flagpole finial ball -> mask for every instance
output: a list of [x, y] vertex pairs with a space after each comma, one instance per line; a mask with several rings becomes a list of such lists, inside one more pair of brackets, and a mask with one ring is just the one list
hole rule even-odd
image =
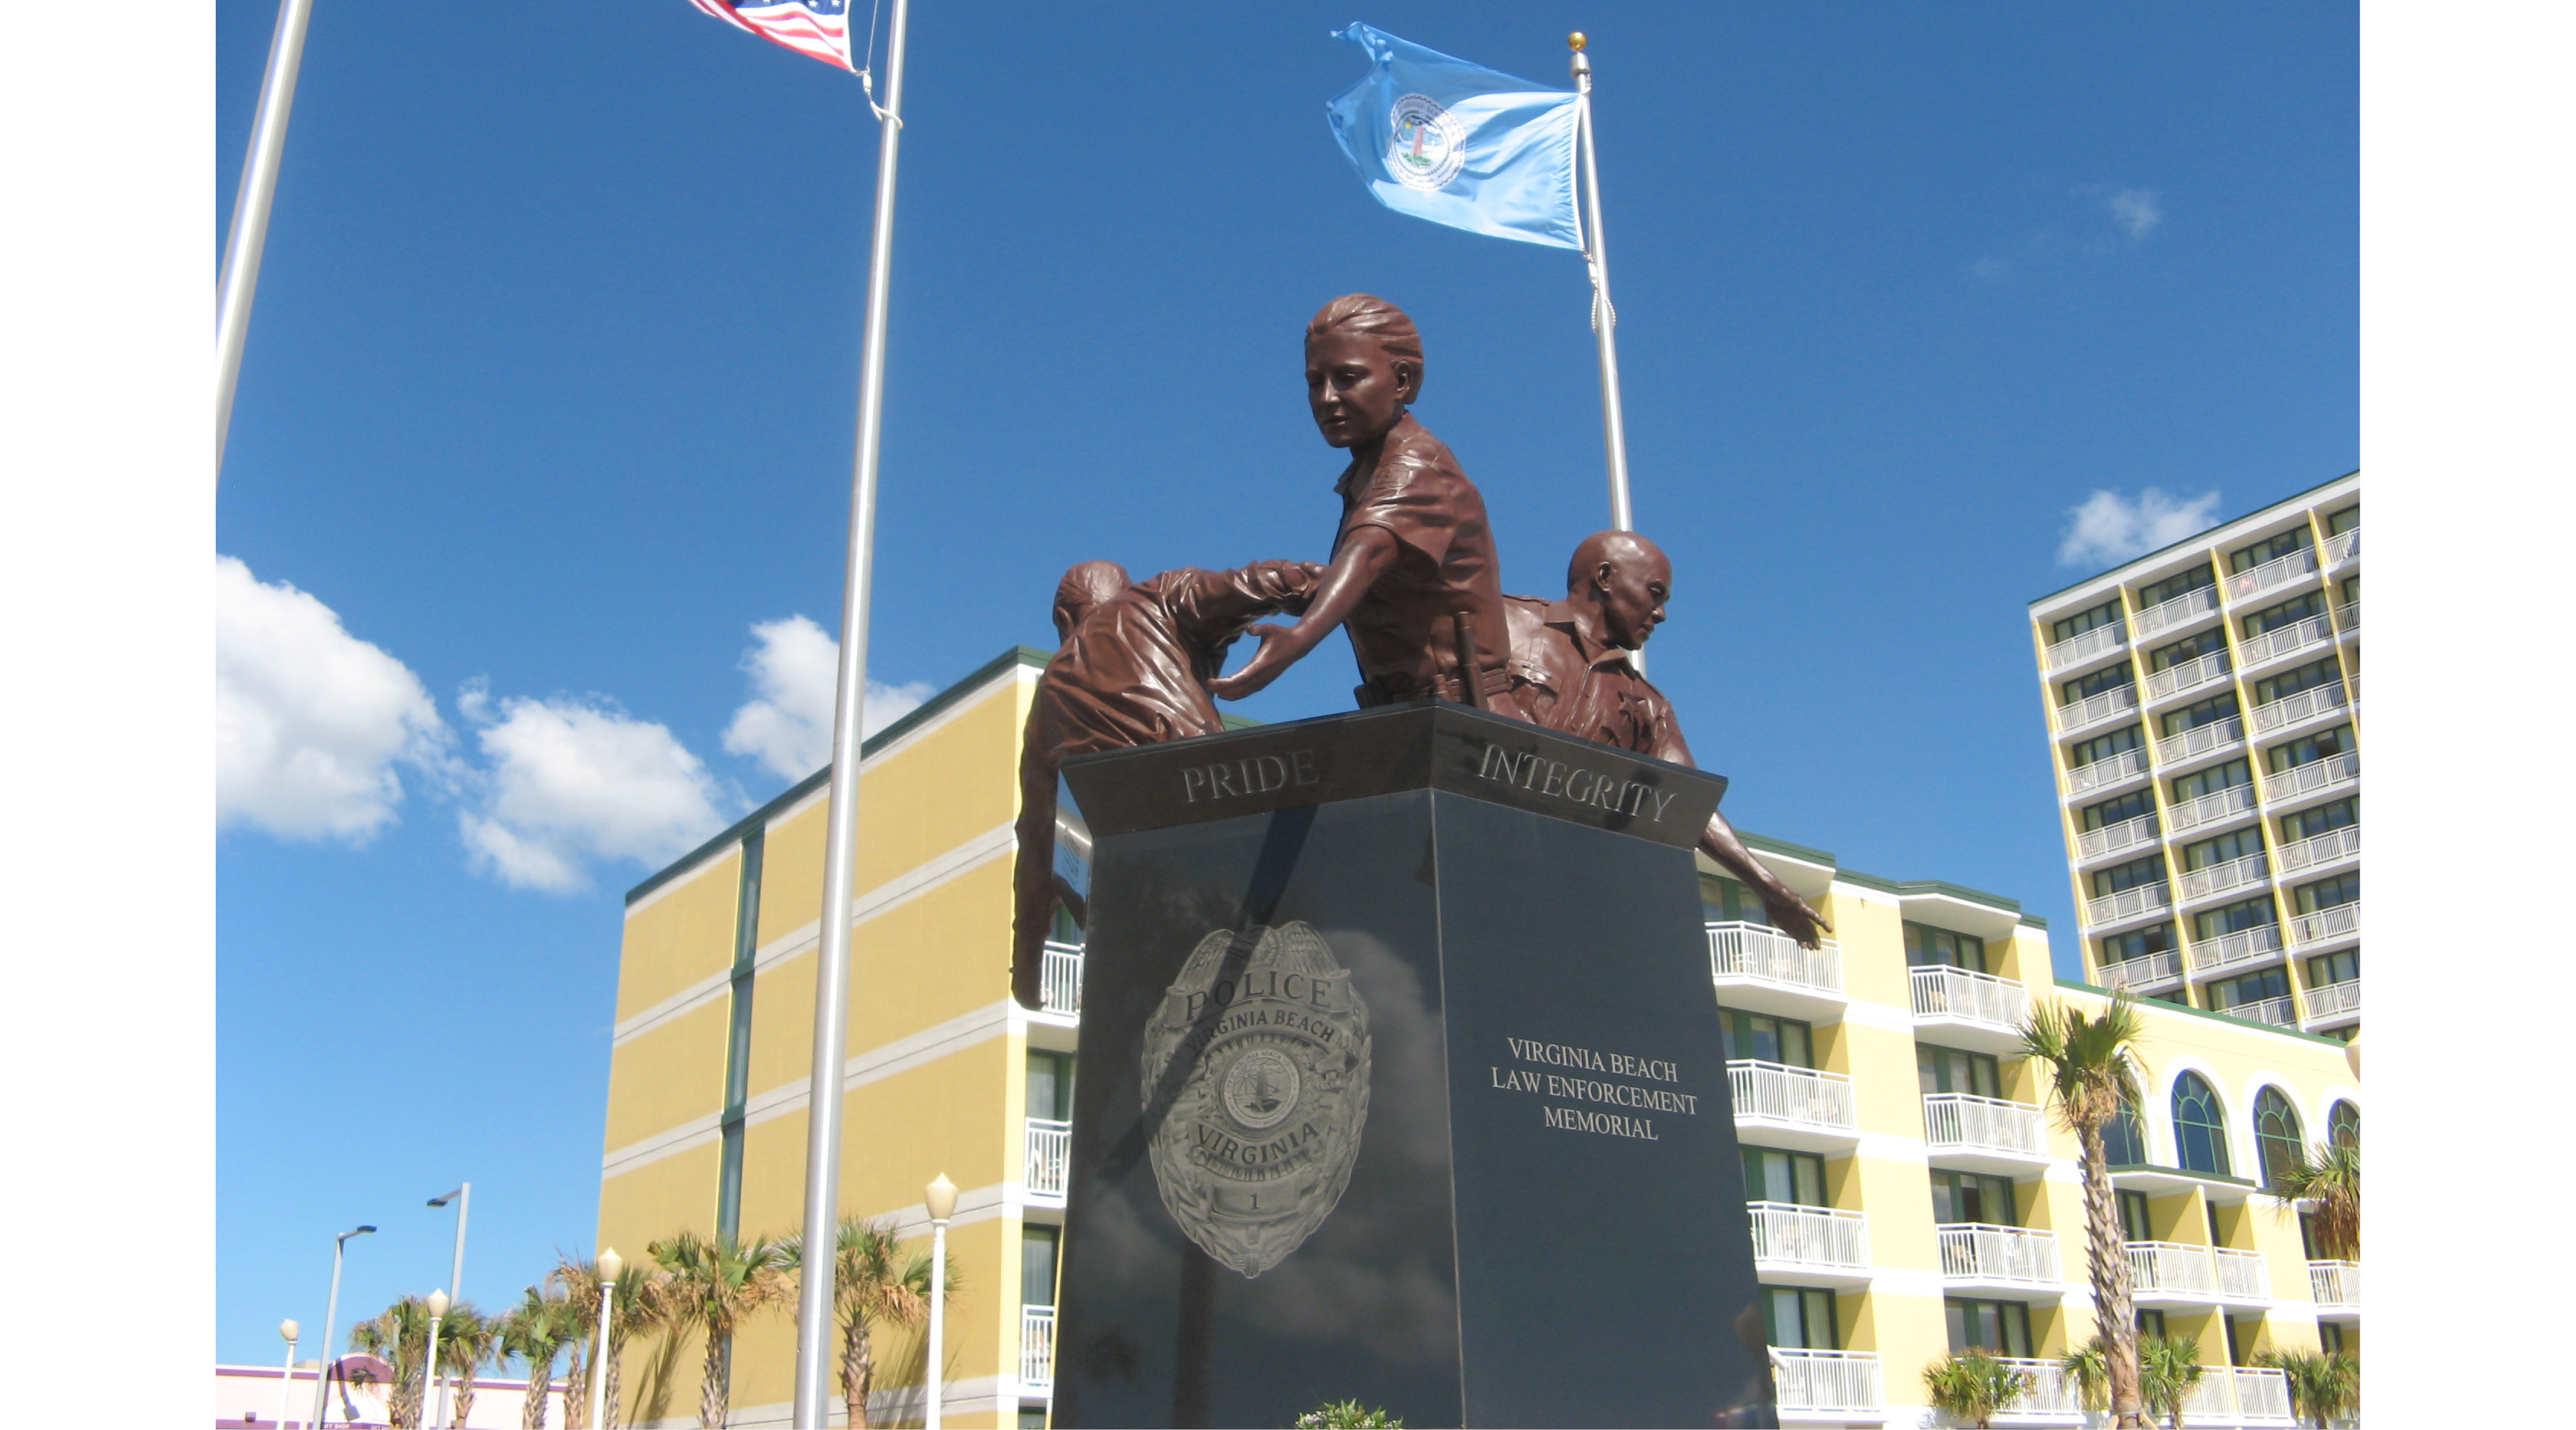
[[1568, 41], [1570, 51], [1581, 52], [1587, 47], [1587, 37], [1583, 32], [1577, 31], [1569, 34]]

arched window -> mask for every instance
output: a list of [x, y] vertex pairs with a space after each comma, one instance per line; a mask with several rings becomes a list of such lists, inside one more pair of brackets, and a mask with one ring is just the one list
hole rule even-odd
[[2232, 1176], [2219, 1100], [2207, 1082], [2196, 1074], [2186, 1071], [2176, 1080], [2172, 1093], [2172, 1110], [2179, 1168], [2222, 1176]]
[[2107, 1164], [2113, 1167], [2145, 1164], [2149, 1161], [2143, 1125], [2136, 1110], [2124, 1107], [2119, 1114], [2104, 1124], [2102, 1130]]
[[2360, 1114], [2357, 1106], [2348, 1101], [2339, 1100], [2329, 1109], [2328, 1128], [2329, 1140], [2339, 1145], [2357, 1146], [2360, 1136]]
[[2258, 1096], [2255, 1107], [2255, 1130], [2263, 1184], [2267, 1186], [2277, 1185], [2281, 1176], [2300, 1164], [2305, 1155], [2302, 1128], [2296, 1112], [2288, 1099], [2278, 1088], [2266, 1086]]

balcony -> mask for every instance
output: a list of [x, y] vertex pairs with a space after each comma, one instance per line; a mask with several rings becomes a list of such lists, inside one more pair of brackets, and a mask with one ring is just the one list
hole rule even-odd
[[1082, 979], [1083, 949], [1081, 945], [1048, 941], [1043, 946], [1041, 973], [1041, 1011], [1068, 1017], [1078, 1016]]
[[2318, 870], [2359, 857], [2361, 852], [2361, 826], [2353, 823], [2283, 847], [2279, 851], [2279, 865], [2284, 876], [2310, 870]]
[[2269, 1302], [2270, 1294], [2260, 1253], [2162, 1242], [2126, 1242], [2132, 1275], [2134, 1300], [2141, 1305], [2206, 1305], [2224, 1302]]
[[2270, 877], [2268, 857], [2265, 853], [2258, 852], [2186, 871], [2180, 879], [2182, 901], [2191, 903], [2267, 884]]
[[2041, 1109], [2035, 1105], [1965, 1094], [1937, 1093], [1924, 1095], [1927, 1156], [1935, 1166], [2005, 1175], [2023, 1173], [2050, 1160]]
[[2242, 642], [2238, 649], [2244, 667], [2248, 669], [2330, 645], [2336, 640], [2337, 634], [2332, 618], [2321, 613], [2267, 631]]
[[2165, 882], [2159, 881], [2088, 900], [2086, 907], [2086, 927], [2098, 930], [2125, 922], [2170, 911], [2174, 905], [2171, 890]]
[[2309, 1274], [2312, 1295], [2320, 1318], [2351, 1319], [2360, 1316], [2362, 1297], [2362, 1278], [2360, 1264], [2348, 1261], [2310, 1261]]
[[2230, 716], [2160, 740], [2155, 747], [2159, 764], [2175, 766], [2205, 757], [2233, 751], [2245, 741], [2245, 728], [2241, 717]]
[[2309, 988], [2305, 996], [2305, 1015], [2300, 1026], [2311, 1032], [2360, 1020], [2362, 1011], [2362, 989], [2360, 979], [2356, 978]]
[[2184, 626], [2218, 610], [2220, 604], [2217, 586], [2200, 587], [2140, 611], [2135, 618], [2134, 625], [2139, 638]]
[[2107, 723], [2138, 710], [2138, 700], [2135, 684], [2123, 684], [2079, 700], [2057, 706], [2057, 729], [2061, 736], [2075, 733]]
[[2056, 1360], [1999, 1357], [2000, 1364], [2029, 1377], [2029, 1388], [2008, 1409], [1995, 1412], [1990, 1422], [1997, 1426], [2038, 1425], [2073, 1425], [2084, 1421], [2078, 1385]]
[[2053, 1232], [1983, 1224], [1944, 1224], [1936, 1227], [1942, 1277], [1947, 1289], [1996, 1289], [2011, 1292], [2042, 1291], [2051, 1299], [2062, 1291], [2058, 1244]]
[[2173, 829], [2178, 833], [2203, 826], [2223, 822], [2250, 812], [2257, 806], [2256, 787], [2249, 782], [2224, 788], [2175, 805], [2169, 811]]
[[2308, 546], [2245, 571], [2234, 573], [2225, 578], [2225, 598], [2229, 606], [2302, 580], [2318, 571], [2317, 550]]
[[2101, 966], [2097, 972], [2097, 982], [2106, 989], [2128, 988], [2142, 991], [2180, 978], [2182, 973], [2180, 953], [2168, 950]]
[[2265, 780], [2268, 798], [2276, 804], [2357, 786], [2359, 778], [2359, 758], [2357, 752], [2343, 752], [2267, 774]]
[[1022, 1395], [1044, 1395], [1051, 1393], [1056, 1323], [1056, 1308], [1052, 1306], [1024, 1306], [1022, 1311], [1018, 1378]]
[[2089, 862], [2132, 849], [2153, 845], [2159, 836], [2156, 815], [2149, 813], [2095, 829], [2083, 831], [2077, 837], [2078, 861]]
[[2361, 600], [2355, 599], [2336, 608], [2335, 613], [2339, 625], [2346, 636], [2357, 635], [2361, 626]]
[[1798, 1150], [1828, 1152], [1848, 1150], [1859, 1138], [1852, 1080], [1846, 1075], [1753, 1060], [1733, 1060], [1727, 1064], [1734, 1119], [1739, 1132], [1760, 1131], [1764, 1143]]
[[2150, 674], [2146, 683], [2146, 698], [2151, 704], [2193, 692], [2225, 681], [2232, 671], [2227, 655], [2223, 652], [2213, 652]]
[[2301, 952], [2358, 938], [2361, 924], [2361, 904], [2357, 901], [2293, 916], [2289, 923], [2288, 944], [2292, 951]]
[[2300, 1022], [2291, 996], [2284, 995], [2276, 997], [2235, 1004], [2215, 1010], [2228, 1016], [2283, 1028], [2296, 1029]]
[[1773, 1284], [1825, 1287], [1857, 1287], [1871, 1280], [1866, 1220], [1862, 1213], [1765, 1201], [1747, 1203], [1758, 1277]]
[[2349, 706], [2343, 682], [2337, 681], [2324, 685], [2313, 687], [2265, 704], [2255, 706], [2252, 711], [2252, 729], [2258, 733], [2271, 732], [2315, 718], [2340, 712]]
[[2222, 936], [2194, 950], [2194, 974], [2200, 976], [2261, 964], [2280, 958], [2283, 948], [2280, 926], [2276, 924], [2261, 924]]
[[2148, 767], [2145, 749], [2130, 749], [2091, 763], [2069, 769], [2066, 775], [2066, 795], [2070, 797], [2114, 787], [2147, 774]]
[[1070, 1140], [1069, 1121], [1033, 1118], [1026, 1119], [1024, 1138], [1024, 1184], [1028, 1197], [1033, 1201], [1062, 1205], [1066, 1195]]
[[2028, 994], [2022, 985], [1992, 975], [1948, 966], [1923, 966], [1910, 970], [1911, 1000], [1918, 1030], [1938, 1029], [1946, 1034], [1945, 1041], [1976, 1051], [2013, 1052], [2020, 1048], [2020, 1026], [2028, 1012]]
[[1777, 1406], [1785, 1417], [1844, 1416], [1879, 1418], [1883, 1399], [1879, 1357], [1873, 1352], [1771, 1348]]
[[2122, 648], [2125, 642], [2121, 629], [2116, 625], [2095, 628], [2051, 645], [2044, 654], [2045, 668], [2052, 672], [2070, 667], [2097, 656]]
[[1812, 951], [1778, 930], [1747, 922], [1715, 922], [1705, 925], [1714, 983], [1723, 1004], [1750, 1011], [1798, 1017], [1810, 1021], [1832, 1021], [1847, 1003], [1838, 944], [1828, 940]]
[[2201, 1366], [2201, 1377], [2184, 1396], [2180, 1409], [2186, 1424], [2233, 1424], [2235, 1420], [2235, 1404], [2229, 1368]]
[[2360, 543], [2360, 527], [2356, 525], [2349, 530], [2327, 537], [2322, 546], [2325, 563], [2330, 566], [2339, 565], [2358, 558]]
[[2281, 1370], [2266, 1368], [2238, 1368], [2230, 1372], [2235, 1393], [2237, 1424], [2248, 1427], [2297, 1424], [2292, 1417], [2292, 1404], [2285, 1374]]

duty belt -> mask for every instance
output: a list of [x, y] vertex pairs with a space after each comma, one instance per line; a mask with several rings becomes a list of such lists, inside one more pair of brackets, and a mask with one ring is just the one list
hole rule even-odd
[[[1430, 696], [1461, 703], [1471, 703], [1462, 683], [1455, 674], [1438, 674], [1425, 685], [1409, 675], [1394, 675], [1374, 677], [1355, 688], [1354, 695], [1361, 709], [1395, 704]], [[1480, 670], [1480, 685], [1487, 696], [1505, 694], [1512, 682], [1505, 668]]]

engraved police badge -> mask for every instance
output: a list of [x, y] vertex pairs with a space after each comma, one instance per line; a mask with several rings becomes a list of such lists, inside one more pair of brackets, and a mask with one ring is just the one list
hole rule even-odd
[[1275, 929], [1257, 926], [1242, 936], [1254, 942], [1249, 957], [1232, 977], [1222, 976], [1237, 934], [1216, 929], [1199, 942], [1143, 1031], [1142, 1068], [1148, 1105], [1168, 1085], [1169, 1104], [1148, 1151], [1163, 1203], [1186, 1234], [1211, 1257], [1251, 1279], [1276, 1265], [1314, 1233], [1337, 1205], [1353, 1169], [1368, 1106], [1371, 1045], [1365, 1005], [1323, 938], [1308, 924], [1292, 921]]

